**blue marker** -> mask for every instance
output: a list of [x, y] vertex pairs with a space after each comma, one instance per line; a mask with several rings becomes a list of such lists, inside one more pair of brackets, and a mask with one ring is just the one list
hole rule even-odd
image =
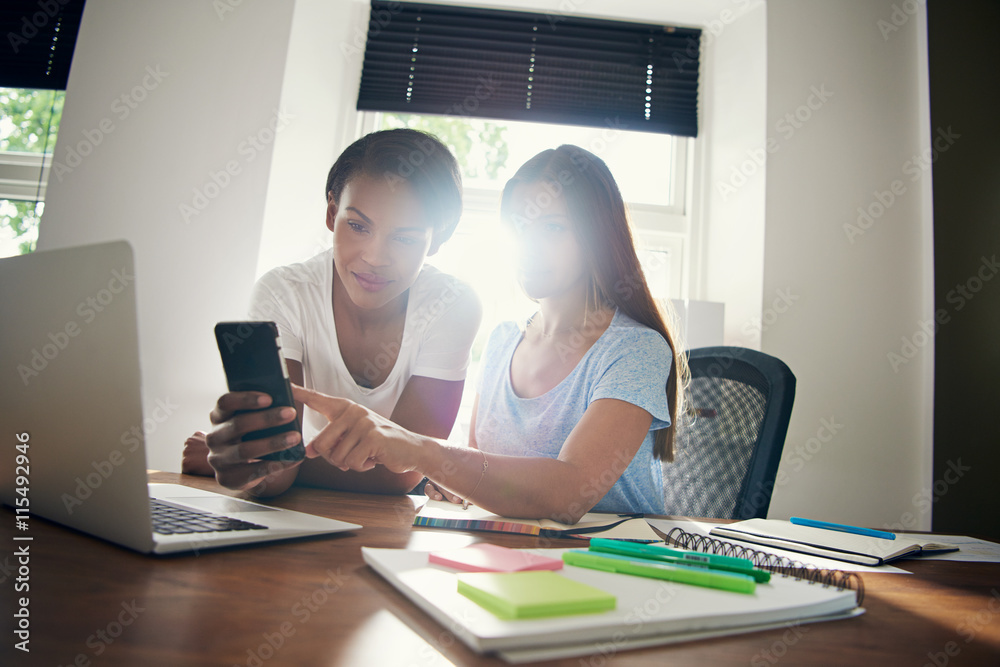
[[795, 517], [791, 517], [789, 520], [791, 524], [837, 531], [891, 540], [896, 539], [896, 535], [891, 532], [883, 531], [828, 522]]

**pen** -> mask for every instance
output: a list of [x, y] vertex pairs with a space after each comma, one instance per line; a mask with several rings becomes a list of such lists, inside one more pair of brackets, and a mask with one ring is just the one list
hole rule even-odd
[[792, 517], [788, 520], [794, 525], [799, 525], [849, 533], [891, 540], [896, 539], [896, 535], [891, 532], [883, 531], [828, 522], [797, 517]]
[[758, 583], [767, 583], [771, 576], [769, 572], [755, 568], [753, 562], [747, 559], [689, 552], [655, 545], [648, 545], [595, 538], [590, 541], [590, 551], [630, 556], [640, 559], [692, 567], [699, 567], [718, 571], [742, 574], [750, 576]]
[[562, 560], [570, 565], [629, 575], [653, 578], [741, 593], [751, 593], [755, 591], [756, 583], [752, 577], [743, 574], [727, 573], [701, 568], [633, 560], [626, 556], [604, 553], [600, 554], [581, 550], [574, 550], [563, 553]]
[[[661, 545], [642, 545], [642, 551], [651, 554], [658, 554], [682, 558], [699, 563], [709, 565], [725, 565], [737, 568], [741, 570], [751, 570], [755, 567], [750, 559], [714, 554], [707, 554], [671, 548]], [[613, 540], [593, 538], [590, 543], [592, 548], [596, 546], [613, 546], [617, 544], [624, 544], [619, 540]]]

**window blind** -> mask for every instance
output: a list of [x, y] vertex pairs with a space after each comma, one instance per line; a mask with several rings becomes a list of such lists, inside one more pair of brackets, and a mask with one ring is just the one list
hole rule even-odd
[[697, 29], [546, 14], [404, 2], [372, 0], [364, 61], [357, 110], [453, 115], [614, 128], [689, 136], [697, 136], [697, 99], [701, 31]]
[[65, 90], [85, 0], [4, 0], [0, 9], [0, 87]]

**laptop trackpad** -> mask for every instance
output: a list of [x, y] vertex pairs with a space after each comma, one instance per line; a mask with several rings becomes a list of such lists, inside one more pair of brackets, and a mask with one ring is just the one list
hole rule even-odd
[[175, 497], [163, 496], [162, 500], [184, 504], [218, 514], [227, 515], [249, 512], [268, 512], [279, 511], [277, 509], [222, 496], [193, 496]]

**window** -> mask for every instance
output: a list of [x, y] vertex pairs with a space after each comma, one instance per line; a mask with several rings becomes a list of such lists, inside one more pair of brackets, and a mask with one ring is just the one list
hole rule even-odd
[[456, 117], [372, 112], [364, 113], [362, 133], [405, 126], [430, 132], [439, 137], [456, 155], [462, 169], [465, 195], [463, 217], [455, 235], [430, 262], [472, 284], [483, 301], [487, 323], [519, 317], [532, 306], [519, 293], [512, 271], [510, 242], [498, 219], [500, 197], [504, 184], [524, 162], [542, 150], [568, 142], [586, 148], [606, 161], [629, 206], [643, 268], [655, 298], [684, 298], [684, 260], [690, 228], [686, 195], [688, 138], [666, 135], [574, 126]]
[[0, 257], [25, 253], [34, 250], [44, 203], [46, 185], [78, 31], [84, 7], [84, 0], [60, 0], [56, 2], [40, 2], [36, 0], [5, 0], [0, 16], [0, 34], [4, 35], [5, 47], [0, 70]]
[[0, 258], [33, 251], [37, 242], [39, 221], [43, 212], [46, 185], [64, 100], [64, 91], [31, 89], [0, 88], [0, 107], [2, 114], [0, 121]]
[[465, 188], [464, 218], [454, 237], [431, 262], [471, 283], [484, 301], [486, 322], [520, 317], [506, 254], [496, 252], [507, 243], [496, 216], [504, 183], [523, 162], [543, 149], [571, 142], [595, 153], [607, 163], [628, 204], [647, 278], [656, 298], [685, 298], [692, 231], [687, 191], [691, 137], [697, 136], [697, 108], [700, 61], [700, 29], [654, 24], [449, 5], [372, 1], [357, 106], [362, 118], [360, 133], [401, 126], [430, 131], [451, 147], [462, 166]]

